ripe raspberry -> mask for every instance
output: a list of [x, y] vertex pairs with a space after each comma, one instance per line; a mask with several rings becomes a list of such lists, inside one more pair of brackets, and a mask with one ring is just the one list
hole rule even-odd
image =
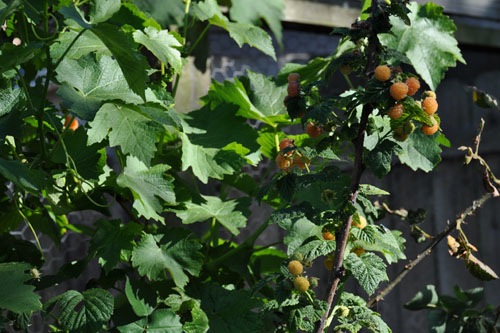
[[322, 134], [322, 128], [318, 126], [311, 122], [310, 122], [306, 124], [305, 132], [310, 136], [308, 137], [315, 138]]
[[297, 167], [302, 170], [306, 169], [306, 165], [308, 164], [307, 160], [303, 157], [298, 155], [295, 155], [293, 158], [292, 165]]
[[415, 77], [410, 77], [406, 80], [405, 84], [406, 83], [408, 87], [408, 95], [411, 96], [415, 95], [418, 90], [420, 89], [420, 85], [419, 80]]
[[275, 160], [277, 165], [281, 170], [288, 171], [288, 170], [292, 165], [292, 160], [281, 153], [279, 153], [276, 158]]
[[279, 147], [280, 151], [284, 150], [286, 148], [293, 147], [295, 146], [294, 141], [294, 140], [289, 138], [285, 138], [279, 143]]
[[377, 80], [383, 82], [387, 81], [391, 76], [391, 72], [390, 68], [386, 65], [380, 65], [375, 68], [375, 70], [374, 75]]
[[288, 263], [288, 266], [287, 266], [290, 273], [295, 276], [299, 275], [303, 273], [303, 266], [301, 262], [297, 260], [293, 260]]
[[304, 292], [308, 290], [310, 286], [310, 282], [309, 281], [306, 277], [299, 276], [295, 278], [293, 282], [295, 289], [299, 291], [300, 292]]
[[287, 90], [288, 92], [288, 96], [293, 97], [295, 97], [299, 95], [300, 89], [300, 83], [297, 81], [292, 81], [288, 83], [288, 87]]
[[65, 120], [64, 127], [68, 127], [70, 130], [75, 131], [78, 129], [79, 125], [79, 123], [77, 119], [70, 115], [65, 116]]
[[401, 104], [395, 104], [390, 110], [389, 108], [388, 115], [389, 117], [394, 120], [398, 119], [402, 116], [404, 109], [403, 105]]
[[437, 110], [438, 108], [438, 104], [435, 98], [433, 97], [426, 97], [422, 102], [422, 108], [426, 113], [430, 115], [434, 114]]
[[408, 87], [405, 83], [401, 82], [396, 82], [391, 85], [390, 90], [390, 95], [396, 100], [400, 100], [406, 97], [408, 93], [409, 88]]
[[367, 225], [367, 221], [365, 217], [361, 215], [358, 215], [359, 219], [359, 222], [355, 219], [352, 220], [352, 226], [360, 229], [364, 229]]
[[290, 73], [287, 78], [288, 82], [291, 83], [289, 82], [299, 81], [300, 79], [300, 74], [298, 73]]
[[421, 131], [426, 135], [432, 135], [437, 132], [439, 128], [439, 124], [434, 117], [430, 117], [433, 124], [432, 126], [426, 125], [427, 124], [422, 125]]
[[331, 232], [327, 230], [326, 230], [322, 232], [322, 236], [324, 240], [330, 241], [335, 239], [335, 235]]

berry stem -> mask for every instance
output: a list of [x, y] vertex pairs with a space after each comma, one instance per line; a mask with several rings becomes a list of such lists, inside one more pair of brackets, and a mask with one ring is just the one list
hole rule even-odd
[[367, 302], [367, 307], [372, 307], [379, 301], [384, 299], [404, 278], [408, 273], [427, 257], [431, 254], [434, 249], [443, 239], [460, 225], [465, 222], [465, 218], [474, 214], [478, 209], [482, 207], [487, 200], [493, 197], [492, 193], [487, 193], [477, 200], [473, 201], [472, 205], [459, 214], [453, 222], [447, 225], [445, 229], [435, 237], [431, 244], [430, 244], [403, 268], [403, 269], [391, 282], [374, 297]]

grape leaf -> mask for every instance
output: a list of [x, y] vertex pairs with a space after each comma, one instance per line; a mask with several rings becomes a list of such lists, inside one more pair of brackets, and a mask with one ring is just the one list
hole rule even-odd
[[388, 277], [385, 270], [386, 266], [381, 258], [372, 253], [364, 253], [359, 257], [353, 253], [349, 253], [344, 262], [346, 269], [350, 271], [361, 286], [369, 295], [373, 294], [381, 281], [388, 281]]
[[0, 157], [0, 175], [13, 182], [17, 186], [23, 190], [35, 195], [38, 195], [39, 191], [49, 186], [46, 174], [41, 171], [42, 170], [31, 169], [21, 162], [17, 160], [6, 160]]
[[465, 62], [458, 47], [458, 43], [452, 34], [457, 30], [454, 22], [447, 16], [443, 14], [443, 7], [437, 5], [433, 3], [428, 3], [422, 6], [415, 2], [408, 4], [411, 11], [408, 15], [411, 22], [410, 26], [406, 25], [400, 18], [395, 17], [391, 17], [392, 30], [390, 34], [383, 34], [379, 35], [380, 40], [385, 46], [395, 49], [408, 57], [416, 71], [432, 90], [435, 90], [440, 82], [444, 77], [445, 73], [449, 67], [456, 67], [456, 61]]
[[163, 211], [162, 204], [159, 199], [160, 198], [167, 204], [171, 205], [175, 204], [176, 199], [173, 187], [173, 177], [164, 173], [171, 167], [164, 164], [158, 164], [150, 168], [133, 156], [127, 156], [126, 165], [122, 173], [117, 178], [117, 184], [122, 187], [126, 187], [130, 189], [134, 197], [133, 209], [136, 209], [140, 216], [150, 219], [154, 219], [163, 222], [164, 218], [158, 214]]
[[202, 310], [207, 314], [209, 321], [210, 332], [225, 333], [244, 332], [248, 333], [261, 332], [261, 321], [258, 316], [257, 312], [253, 311], [262, 303], [259, 300], [252, 297], [251, 293], [245, 290], [228, 290], [223, 288], [215, 283], [211, 283], [202, 287], [201, 306]]
[[284, 0], [278, 0], [273, 1], [263, 0], [255, 0], [251, 2], [244, 0], [232, 0], [231, 2], [230, 15], [232, 19], [240, 23], [257, 24], [263, 19], [273, 33], [280, 44], [282, 43], [282, 30], [281, 21], [283, 17], [284, 5]]
[[426, 136], [418, 130], [415, 130], [405, 141], [399, 143], [402, 149], [395, 152], [402, 163], [408, 165], [411, 169], [415, 171], [419, 169], [428, 172], [434, 169], [434, 168], [441, 160], [441, 149], [435, 139], [431, 136]]
[[[78, 34], [78, 31], [71, 29], [73, 30], [64, 31], [60, 33], [56, 42], [51, 44], [50, 49], [52, 59], [59, 59], [67, 51], [68, 51], [64, 57], [68, 59], [78, 59], [92, 52], [95, 52], [99, 54], [105, 54], [111, 57], [111, 53], [104, 43], [94, 34], [89, 31], [84, 32], [74, 43], [74, 41]], [[72, 42], [73, 46], [69, 47]]]
[[[55, 315], [62, 329], [74, 332], [97, 332], [101, 330], [102, 326], [110, 320], [114, 307], [114, 300], [112, 295], [108, 291], [101, 289], [89, 289], [81, 293], [75, 290], [70, 290], [62, 294], [51, 299], [46, 305], [47, 311]], [[59, 307], [59, 315], [53, 313], [56, 305]]]
[[91, 2], [90, 9], [90, 23], [94, 24], [106, 21], [114, 15], [120, 8], [121, 4], [121, 0], [96, 0]]
[[145, 100], [146, 84], [148, 78], [146, 70], [148, 66], [146, 58], [141, 53], [136, 50], [136, 46], [130, 37], [114, 25], [106, 23], [102, 23], [92, 27], [91, 31], [106, 45], [113, 55], [122, 70], [127, 83], [130, 88], [135, 93]]
[[166, 30], [157, 30], [156, 28], [146, 27], [144, 32], [137, 30], [133, 33], [133, 37], [136, 42], [145, 46], [149, 50], [161, 61], [165, 64], [170, 64], [176, 73], [181, 73], [183, 64], [181, 54], [179, 50], [182, 46], [181, 42], [171, 33]]
[[144, 233], [139, 243], [132, 253], [132, 265], [137, 268], [140, 275], [145, 276], [154, 281], [160, 281], [165, 280], [165, 270], [170, 273], [176, 286], [182, 288], [188, 283], [189, 279], [187, 272], [194, 276], [199, 276], [203, 262], [203, 257], [200, 252], [201, 246], [198, 242], [188, 235], [186, 238], [180, 238], [175, 231], [163, 237], [158, 244], [153, 235]]
[[132, 92], [126, 83], [123, 73], [115, 60], [104, 54], [98, 61], [94, 55], [89, 54], [77, 60], [66, 58], [61, 62], [57, 69], [57, 80], [62, 83], [59, 88], [57, 93], [63, 100], [63, 104], [67, 106], [74, 114], [83, 119], [90, 120], [94, 118], [95, 114], [103, 102], [107, 100], [121, 100], [128, 103], [141, 103], [142, 101], [140, 97]]
[[86, 179], [92, 179], [96, 180], [103, 173], [103, 169], [106, 162], [104, 154], [100, 152], [101, 147], [97, 144], [87, 145], [88, 138], [87, 133], [83, 128], [74, 132], [70, 131], [63, 136], [64, 148], [60, 144], [55, 147], [52, 154], [52, 161], [56, 163], [66, 164], [67, 162], [66, 150], [72, 161], [70, 167], [74, 167], [79, 175]]
[[0, 263], [0, 283], [2, 287], [0, 290], [0, 308], [8, 310], [19, 314], [27, 312], [40, 310], [42, 306], [40, 300], [40, 296], [34, 293], [35, 287], [24, 283], [32, 278], [32, 276], [26, 272], [32, 267], [28, 264], [23, 262], [11, 262], [9, 263]]
[[185, 203], [186, 209], [184, 210], [175, 210], [177, 216], [181, 219], [184, 224], [189, 224], [206, 221], [207, 219], [214, 218], [233, 234], [235, 235], [239, 234], [239, 228], [242, 228], [246, 226], [246, 218], [240, 211], [236, 210], [238, 203], [236, 200], [223, 201], [217, 197], [209, 196], [202, 196], [206, 202], [199, 205], [194, 203], [189, 202]]
[[100, 220], [96, 222], [97, 229], [91, 240], [90, 247], [90, 251], [95, 252], [97, 257], [105, 272], [108, 273], [119, 263], [122, 258], [127, 261], [129, 256], [128, 252], [132, 251], [135, 243], [135, 239], [141, 232], [142, 228], [139, 224], [132, 222], [126, 224], [122, 224], [118, 221]]
[[130, 280], [127, 276], [125, 287], [125, 294], [135, 314], [140, 317], [149, 316], [155, 309], [157, 305], [157, 295], [153, 288], [150, 285], [139, 280]]
[[88, 131], [88, 145], [104, 140], [109, 134], [109, 140], [110, 146], [115, 146], [119, 145], [124, 153], [133, 155], [143, 162], [144, 164], [149, 165], [156, 149], [155, 144], [158, 136], [164, 129], [147, 113], [145, 108], [141, 106], [125, 105], [114, 103], [105, 103], [98, 111], [93, 121], [89, 124], [91, 128]]
[[188, 135], [184, 133], [179, 133], [182, 141], [182, 171], [187, 170], [190, 166], [193, 172], [200, 181], [205, 184], [208, 182], [208, 178], [223, 179], [225, 175], [230, 175], [240, 171], [244, 161], [240, 154], [231, 149], [227, 150], [222, 150], [215, 148], [207, 148], [192, 143]]
[[189, 140], [194, 144], [209, 148], [216, 148], [221, 149], [233, 143], [239, 143], [253, 152], [258, 151], [259, 147], [257, 143], [257, 134], [247, 122], [245, 118], [236, 115], [237, 105], [222, 103], [212, 109], [206, 106], [198, 110], [190, 112], [184, 119], [190, 127], [184, 126], [184, 132], [189, 134]]
[[230, 37], [235, 40], [239, 47], [243, 47], [243, 44], [247, 44], [258, 49], [275, 60], [276, 60], [276, 57], [271, 37], [262, 29], [252, 24], [230, 22], [222, 13], [216, 0], [204, 0], [206, 1], [196, 3], [192, 9], [193, 14], [202, 21], [206, 21], [229, 32]]

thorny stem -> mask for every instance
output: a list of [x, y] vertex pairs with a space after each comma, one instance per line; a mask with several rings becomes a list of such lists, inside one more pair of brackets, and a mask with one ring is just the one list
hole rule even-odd
[[493, 197], [492, 193], [487, 193], [477, 200], [473, 201], [472, 205], [467, 208], [460, 214], [457, 217], [452, 223], [448, 224], [446, 228], [439, 234], [435, 237], [431, 244], [430, 244], [411, 261], [403, 269], [392, 281], [373, 298], [367, 302], [367, 306], [371, 307], [381, 300], [395, 288], [412, 269], [424, 259], [431, 254], [434, 248], [450, 233], [460, 224], [464, 223], [465, 219], [466, 218], [474, 214], [478, 209], [482, 207], [487, 200]]
[[[332, 306], [337, 290], [339, 284], [344, 275], [343, 262], [344, 254], [352, 222], [352, 214], [343, 224], [336, 241], [336, 246], [332, 271], [332, 275], [333, 279], [330, 285], [327, 300], [327, 308], [319, 323], [316, 333], [323, 333], [328, 326], [330, 314]], [[351, 187], [350, 185], [351, 195], [349, 200], [352, 205], [356, 203], [361, 177], [365, 169], [363, 162], [363, 149], [366, 130], [369, 116], [373, 111], [373, 105], [364, 103], [358, 131], [356, 138], [353, 140], [354, 146], [355, 159], [351, 177]], [[368, 40], [368, 48], [367, 53], [368, 57], [365, 69], [365, 79], [375, 64], [375, 57], [379, 43], [375, 31], [372, 30]], [[371, 2], [371, 7], [372, 17], [375, 12], [377, 7], [377, 0]]]

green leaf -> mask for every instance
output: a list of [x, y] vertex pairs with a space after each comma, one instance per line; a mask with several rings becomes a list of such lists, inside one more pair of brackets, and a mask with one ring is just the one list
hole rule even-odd
[[404, 304], [404, 307], [409, 310], [415, 310], [430, 309], [435, 308], [438, 302], [439, 298], [434, 285], [427, 285], [424, 290], [418, 292], [411, 300]]
[[182, 323], [180, 321], [180, 317], [169, 309], [158, 309], [151, 315], [151, 319], [147, 327], [147, 333], [183, 333], [182, 327]]
[[261, 326], [261, 322], [255, 309], [262, 304], [260, 301], [252, 297], [251, 293], [245, 290], [227, 290], [214, 283], [203, 286], [202, 290], [201, 305], [202, 310], [206, 313], [209, 319], [210, 332], [225, 333], [243, 332], [247, 333], [260, 332]]
[[133, 156], [127, 156], [126, 165], [123, 171], [117, 178], [117, 183], [119, 186], [129, 188], [133, 194], [134, 200], [133, 208], [142, 216], [149, 219], [153, 219], [163, 222], [164, 218], [158, 214], [164, 210], [160, 198], [167, 204], [174, 205], [176, 200], [175, 193], [173, 187], [173, 177], [164, 173], [171, 168], [167, 165], [163, 164], [159, 164], [149, 168], [143, 163]]
[[89, 120], [93, 119], [100, 106], [107, 100], [121, 100], [128, 103], [133, 103], [137, 104], [142, 102], [141, 98], [132, 92], [126, 83], [124, 75], [117, 62], [108, 56], [104, 55], [98, 60], [93, 55], [89, 54], [77, 60], [65, 58], [57, 68], [57, 80], [62, 83], [58, 90], [58, 94], [63, 100], [63, 102], [74, 114], [83, 119]]
[[157, 57], [162, 63], [171, 65], [175, 72], [181, 73], [183, 64], [181, 54], [179, 50], [182, 46], [182, 44], [173, 34], [168, 32], [168, 30], [160, 30], [150, 27], [146, 27], [144, 32], [137, 30], [133, 33], [133, 37], [136, 42], [143, 45]]
[[14, 90], [9, 87], [10, 88], [0, 89], [0, 117], [1, 117], [11, 112], [16, 106], [20, 101], [24, 94], [22, 94], [22, 89], [16, 89]]
[[64, 52], [68, 50], [65, 56], [65, 59], [78, 59], [92, 52], [96, 52], [98, 54], [111, 56], [111, 53], [104, 43], [94, 34], [88, 30], [81, 34], [74, 44], [69, 48], [70, 44], [75, 40], [79, 32], [73, 29], [66, 31], [62, 31], [59, 35], [55, 43], [52, 43], [50, 47], [51, 57], [54, 59], [58, 59], [63, 56]]
[[288, 246], [287, 250], [287, 254], [290, 255], [294, 254], [296, 252], [301, 252], [300, 247], [308, 237], [317, 236], [321, 235], [321, 227], [313, 223], [305, 217], [302, 217], [297, 219], [284, 219], [277, 222], [280, 227], [287, 231], [287, 234], [284, 239], [284, 243]]
[[111, 52], [121, 68], [130, 89], [144, 100], [145, 100], [146, 85], [148, 78], [146, 70], [148, 67], [146, 58], [141, 53], [137, 51], [135, 45], [130, 37], [113, 25], [106, 23], [102, 23], [91, 28], [91, 31], [98, 36]]
[[247, 123], [247, 119], [236, 115], [237, 105], [222, 103], [212, 109], [206, 106], [198, 110], [190, 112], [185, 118], [186, 123], [192, 128], [184, 126], [184, 130], [189, 136], [190, 143], [208, 148], [215, 148], [222, 149], [233, 143], [238, 143], [249, 149], [253, 153], [259, 150], [259, 146], [257, 143], [257, 132]]
[[[62, 294], [51, 299], [46, 305], [47, 311], [55, 315], [62, 329], [77, 332], [96, 332], [101, 331], [103, 325], [107, 324], [110, 319], [114, 309], [114, 300], [112, 295], [108, 291], [101, 289], [89, 289], [81, 293], [74, 290], [70, 290]], [[53, 313], [56, 305], [59, 307], [59, 315]]]
[[146, 165], [150, 164], [156, 150], [155, 142], [162, 131], [164, 131], [163, 127], [159, 124], [147, 113], [145, 108], [140, 106], [125, 105], [114, 103], [106, 103], [100, 108], [95, 116], [94, 120], [89, 123], [90, 127], [88, 131], [88, 144], [92, 144], [103, 140], [109, 135], [109, 146], [120, 146], [124, 154], [130, 154], [136, 157]]
[[404, 246], [405, 238], [401, 236], [401, 232], [397, 230], [390, 230], [382, 226], [369, 225], [362, 229], [352, 227], [351, 232], [356, 241], [352, 243], [352, 248], [361, 247], [368, 251], [376, 251], [382, 253], [389, 264], [394, 263], [401, 259], [406, 259], [404, 252]]
[[68, 131], [62, 138], [64, 145], [64, 149], [61, 143], [55, 146], [52, 155], [52, 161], [56, 163], [66, 164], [68, 156], [66, 155], [65, 148], [68, 153], [72, 161], [70, 167], [74, 167], [79, 175], [86, 179], [92, 179], [96, 180], [103, 173], [103, 169], [106, 163], [104, 153], [98, 144], [87, 145], [88, 138], [87, 133], [84, 129], [80, 129], [74, 132]]
[[191, 298], [185, 294], [181, 293], [181, 295], [173, 294], [169, 295], [165, 302], [174, 312], [179, 313], [179, 311], [185, 313], [189, 311], [191, 315], [191, 321], [186, 321], [183, 326], [183, 332], [188, 333], [203, 333], [208, 331], [209, 327], [209, 322], [207, 316], [201, 308], [200, 301], [196, 299]]
[[243, 0], [232, 0], [231, 2], [230, 15], [232, 19], [240, 23], [258, 24], [262, 18], [271, 30], [280, 44], [282, 43], [282, 30], [281, 21], [283, 17], [284, 5], [284, 1], [282, 0], [269, 1], [265, 0], [258, 0], [250, 2]]
[[408, 165], [411, 169], [415, 171], [419, 169], [428, 172], [434, 169], [434, 168], [441, 160], [441, 149], [436, 141], [434, 137], [425, 135], [418, 130], [416, 130], [403, 142], [399, 143], [402, 148], [403, 149], [396, 152], [399, 158], [402, 163]]
[[40, 300], [40, 296], [34, 293], [35, 287], [24, 283], [33, 278], [30, 274], [26, 273], [32, 268], [28, 263], [14, 262], [8, 263], [0, 263], [0, 283], [2, 287], [0, 290], [0, 308], [8, 310], [19, 314], [27, 312], [40, 310], [42, 306]]
[[206, 184], [208, 182], [208, 178], [223, 179], [225, 175], [230, 175], [240, 171], [243, 165], [244, 159], [237, 153], [231, 150], [224, 151], [216, 148], [207, 148], [192, 143], [188, 135], [184, 133], [179, 133], [182, 141], [182, 170], [184, 171], [191, 167], [194, 174], [201, 182]]
[[275, 60], [277, 60], [271, 38], [264, 30], [251, 24], [230, 22], [222, 13], [216, 0], [204, 0], [206, 1], [196, 3], [192, 9], [193, 14], [202, 21], [206, 21], [229, 32], [230, 37], [235, 40], [239, 47], [243, 47], [243, 44], [247, 44], [258, 49]]
[[93, 24], [100, 23], [105, 21], [112, 17], [120, 8], [121, 4], [121, 0], [96, 0], [91, 3], [90, 12], [89, 17], [90, 15], [90, 22]]
[[364, 161], [366, 165], [373, 173], [373, 174], [379, 178], [383, 177], [389, 173], [391, 169], [392, 156], [395, 151], [401, 150], [398, 144], [390, 140], [384, 140], [378, 143], [374, 149], [370, 151], [366, 150], [364, 152]]
[[209, 196], [202, 196], [206, 202], [200, 205], [189, 202], [185, 203], [186, 209], [184, 210], [175, 210], [177, 216], [181, 219], [184, 224], [191, 224], [197, 222], [203, 222], [209, 219], [215, 219], [233, 234], [238, 236], [239, 232], [239, 228], [245, 227], [247, 219], [242, 213], [241, 211], [236, 210], [238, 203], [236, 200], [223, 201], [217, 197]]
[[236, 105], [240, 108], [236, 114], [248, 119], [260, 120], [272, 126], [273, 122], [267, 118], [267, 115], [260, 110], [253, 104], [248, 95], [245, 87], [241, 81], [236, 78], [232, 81], [226, 81], [223, 83], [213, 81], [209, 89], [208, 95], [203, 99], [206, 101], [217, 104], [228, 103]]
[[262, 74], [247, 70], [247, 73], [251, 90], [251, 101], [260, 112], [269, 119], [268, 123], [272, 122], [273, 124], [280, 123], [284, 123], [289, 124], [289, 119], [287, 116], [287, 111], [283, 101], [287, 93], [286, 87], [285, 85], [278, 87], [274, 81]]
[[372, 253], [364, 253], [359, 257], [353, 253], [349, 253], [344, 262], [347, 270], [349, 270], [360, 284], [363, 289], [370, 295], [374, 293], [378, 286], [383, 281], [388, 281], [388, 277], [386, 271], [386, 266], [381, 258]]
[[42, 171], [34, 169], [30, 169], [24, 164], [19, 161], [15, 160], [5, 160], [2, 158], [0, 158], [0, 175], [13, 182], [17, 186], [21, 189], [32, 194], [37, 195], [43, 188], [47, 188], [49, 184], [48, 184], [46, 175]]
[[136, 4], [142, 11], [147, 13], [157, 21], [163, 26], [167, 27], [173, 25], [182, 26], [184, 16], [185, 4], [176, 0], [162, 0], [161, 2], [150, 0], [134, 0], [134, 4]]
[[392, 27], [391, 34], [383, 34], [379, 35], [382, 43], [388, 47], [395, 49], [408, 57], [416, 71], [432, 90], [435, 90], [440, 82], [443, 78], [448, 68], [456, 66], [456, 61], [465, 62], [458, 47], [458, 43], [453, 34], [456, 30], [456, 26], [450, 18], [443, 14], [443, 8], [433, 3], [428, 3], [420, 7], [416, 2], [411, 2], [409, 6], [411, 11], [408, 15], [411, 22], [410, 26], [406, 25], [400, 18], [395, 17], [391, 17], [391, 21]]
[[3, 73], [8, 70], [30, 61], [37, 56], [42, 48], [42, 44], [37, 42], [32, 42], [28, 44], [16, 46], [10, 43], [2, 43], [0, 57], [0, 73]]
[[390, 193], [373, 185], [369, 184], [360, 184], [359, 189], [360, 193], [366, 196], [372, 195], [373, 196], [390, 195]]
[[176, 286], [182, 288], [188, 283], [189, 279], [187, 272], [195, 276], [199, 275], [203, 261], [203, 256], [199, 251], [202, 247], [197, 241], [188, 236], [184, 239], [180, 238], [176, 238], [176, 234], [172, 232], [162, 238], [161, 242], [158, 244], [153, 235], [144, 233], [139, 243], [132, 253], [132, 262], [133, 266], [138, 268], [138, 272], [143, 276], [147, 276], [149, 279], [157, 281], [165, 280], [165, 272], [168, 271], [172, 277]]
[[100, 220], [96, 222], [97, 229], [92, 238], [90, 244], [90, 251], [95, 251], [101, 265], [106, 273], [108, 273], [123, 259], [128, 260], [129, 254], [127, 254], [133, 250], [135, 243], [135, 238], [141, 234], [142, 226], [133, 222], [122, 224], [118, 221]]
[[149, 316], [155, 309], [157, 305], [157, 296], [155, 291], [147, 284], [141, 281], [133, 280], [131, 281], [127, 276], [125, 287], [125, 294], [135, 314], [140, 317]]

